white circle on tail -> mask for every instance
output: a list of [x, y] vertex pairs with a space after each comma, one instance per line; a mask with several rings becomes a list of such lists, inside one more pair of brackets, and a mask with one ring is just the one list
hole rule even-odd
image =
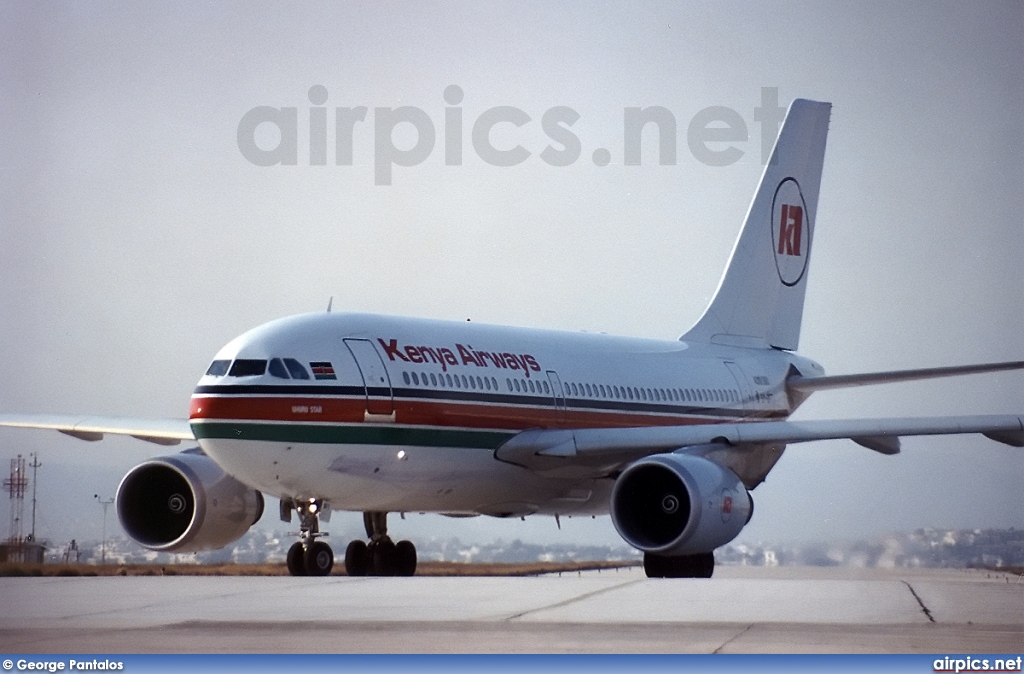
[[774, 195], [772, 204], [771, 219], [773, 252], [779, 277], [783, 284], [790, 287], [798, 284], [802, 279], [806, 271], [811, 240], [811, 225], [805, 201], [796, 178], [787, 177], [778, 184]]

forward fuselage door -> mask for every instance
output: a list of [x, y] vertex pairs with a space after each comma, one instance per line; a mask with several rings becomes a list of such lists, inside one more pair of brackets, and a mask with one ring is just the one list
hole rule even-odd
[[355, 360], [362, 378], [366, 396], [367, 415], [381, 416], [385, 417], [393, 415], [394, 409], [392, 388], [389, 374], [380, 355], [369, 340], [348, 338], [343, 341]]

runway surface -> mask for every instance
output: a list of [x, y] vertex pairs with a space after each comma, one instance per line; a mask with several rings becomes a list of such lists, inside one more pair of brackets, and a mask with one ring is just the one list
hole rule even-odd
[[0, 650], [9, 653], [297, 652], [314, 653], [766, 653], [837, 652], [920, 653], [1019, 653], [1024, 646], [1024, 579], [980, 570], [874, 570], [720, 567], [712, 580], [646, 579], [638, 569], [520, 578], [424, 577], [403, 578], [173, 577], [82, 577], [0, 578]]

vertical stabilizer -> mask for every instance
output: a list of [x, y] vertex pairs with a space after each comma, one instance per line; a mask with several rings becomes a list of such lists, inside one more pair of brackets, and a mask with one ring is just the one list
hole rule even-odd
[[798, 347], [808, 270], [831, 107], [830, 103], [796, 99], [791, 104], [724, 274], [712, 302], [696, 325], [680, 339], [687, 341], [794, 350]]

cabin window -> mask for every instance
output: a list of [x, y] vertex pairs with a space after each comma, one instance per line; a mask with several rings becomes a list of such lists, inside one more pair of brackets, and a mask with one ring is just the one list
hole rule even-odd
[[283, 362], [289, 373], [292, 379], [305, 380], [309, 380], [310, 376], [305, 367], [294, 358], [284, 358]]
[[419, 385], [419, 378], [417, 373], [412, 371], [411, 376], [412, 380], [415, 385]]
[[549, 385], [547, 381], [543, 382], [544, 393], [546, 394], [550, 394], [550, 389]]
[[208, 376], [223, 376], [228, 372], [231, 362], [230, 360], [214, 360], [209, 367], [205, 374]]
[[436, 387], [437, 385], [437, 381], [436, 376], [434, 373], [430, 373], [430, 377], [431, 385]]
[[260, 376], [266, 372], [267, 360], [251, 359], [236, 359], [232, 365], [229, 372], [229, 376], [237, 377]]
[[403, 379], [406, 385], [408, 385], [411, 383], [411, 379], [409, 373], [407, 372], [403, 372]]

